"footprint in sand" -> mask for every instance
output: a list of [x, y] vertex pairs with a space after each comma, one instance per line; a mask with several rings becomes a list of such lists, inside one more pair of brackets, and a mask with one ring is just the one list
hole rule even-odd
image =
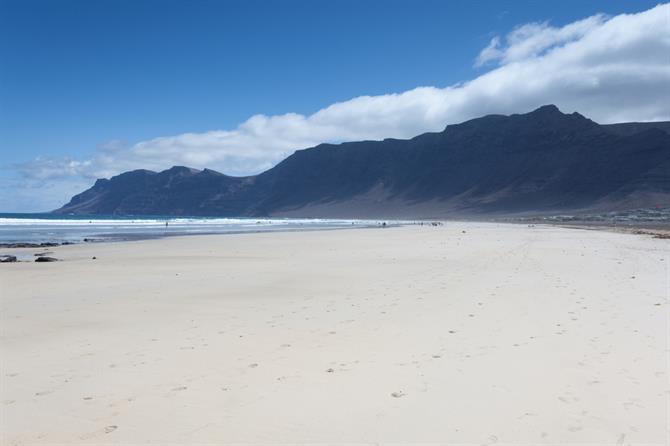
[[36, 391], [35, 396], [42, 396], [47, 395], [53, 393], [53, 390], [47, 390], [45, 391], [37, 392]]
[[187, 387], [185, 386], [178, 386], [180, 387], [173, 388], [172, 391], [182, 391], [187, 389]]
[[118, 425], [110, 425], [103, 428], [93, 432], [90, 432], [80, 436], [79, 438], [83, 440], [88, 440], [93, 438], [101, 434], [108, 434], [118, 429]]
[[405, 392], [399, 391], [395, 392], [392, 392], [391, 395], [394, 398], [400, 398], [406, 395], [403, 393]]

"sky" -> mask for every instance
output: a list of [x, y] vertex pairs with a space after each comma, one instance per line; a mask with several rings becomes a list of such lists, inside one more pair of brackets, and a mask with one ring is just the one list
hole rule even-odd
[[577, 111], [601, 123], [632, 121], [670, 120], [670, 5], [640, 0], [486, 1], [356, 0], [267, 1], [31, 0], [0, 0], [0, 212], [38, 212], [57, 208], [101, 178], [138, 168], [160, 170], [176, 165], [214, 169], [230, 175], [250, 175], [266, 170], [294, 151], [326, 142], [409, 137], [489, 113], [522, 113], [552, 102], [565, 112]]

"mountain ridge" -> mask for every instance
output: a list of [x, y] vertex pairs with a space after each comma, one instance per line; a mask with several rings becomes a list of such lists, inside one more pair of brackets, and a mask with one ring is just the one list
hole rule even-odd
[[565, 210], [614, 209], [635, 205], [642, 207], [670, 201], [670, 122], [600, 125], [578, 113], [564, 114], [555, 105], [546, 105], [528, 113], [508, 115], [488, 115], [445, 127], [442, 132], [426, 133], [411, 138], [324, 144], [296, 151], [272, 168], [255, 176], [233, 177], [208, 169], [199, 170], [177, 165], [160, 173], [139, 169], [101, 180], [54, 212], [81, 214], [150, 214], [173, 215], [341, 217], [431, 217], [501, 213], [545, 213]]

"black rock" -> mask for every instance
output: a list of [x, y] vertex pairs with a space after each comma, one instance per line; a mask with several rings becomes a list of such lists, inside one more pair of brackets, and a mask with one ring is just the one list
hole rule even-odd
[[17, 262], [17, 257], [12, 255], [0, 255], [0, 263], [8, 263]]
[[52, 257], [48, 257], [44, 256], [43, 257], [39, 257], [35, 259], [35, 262], [54, 262], [59, 260], [57, 259]]
[[[59, 246], [62, 244], [60, 243], [49, 242], [41, 243], [18, 242], [16, 243], [0, 243], [0, 248], [37, 248], [52, 247]], [[71, 242], [64, 242], [63, 245], [67, 244], [71, 244]]]

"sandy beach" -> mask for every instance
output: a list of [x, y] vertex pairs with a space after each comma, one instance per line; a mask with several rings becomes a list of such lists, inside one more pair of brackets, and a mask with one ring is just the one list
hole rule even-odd
[[[545, 226], [447, 222], [443, 227], [416, 226], [370, 229], [180, 237], [144, 241], [63, 246], [50, 249], [61, 262], [0, 264], [1, 346], [0, 431], [3, 445], [58, 444], [529, 444], [668, 445], [670, 436], [670, 321], [669, 288], [670, 241], [647, 236]], [[31, 255], [40, 250], [11, 250]]]

